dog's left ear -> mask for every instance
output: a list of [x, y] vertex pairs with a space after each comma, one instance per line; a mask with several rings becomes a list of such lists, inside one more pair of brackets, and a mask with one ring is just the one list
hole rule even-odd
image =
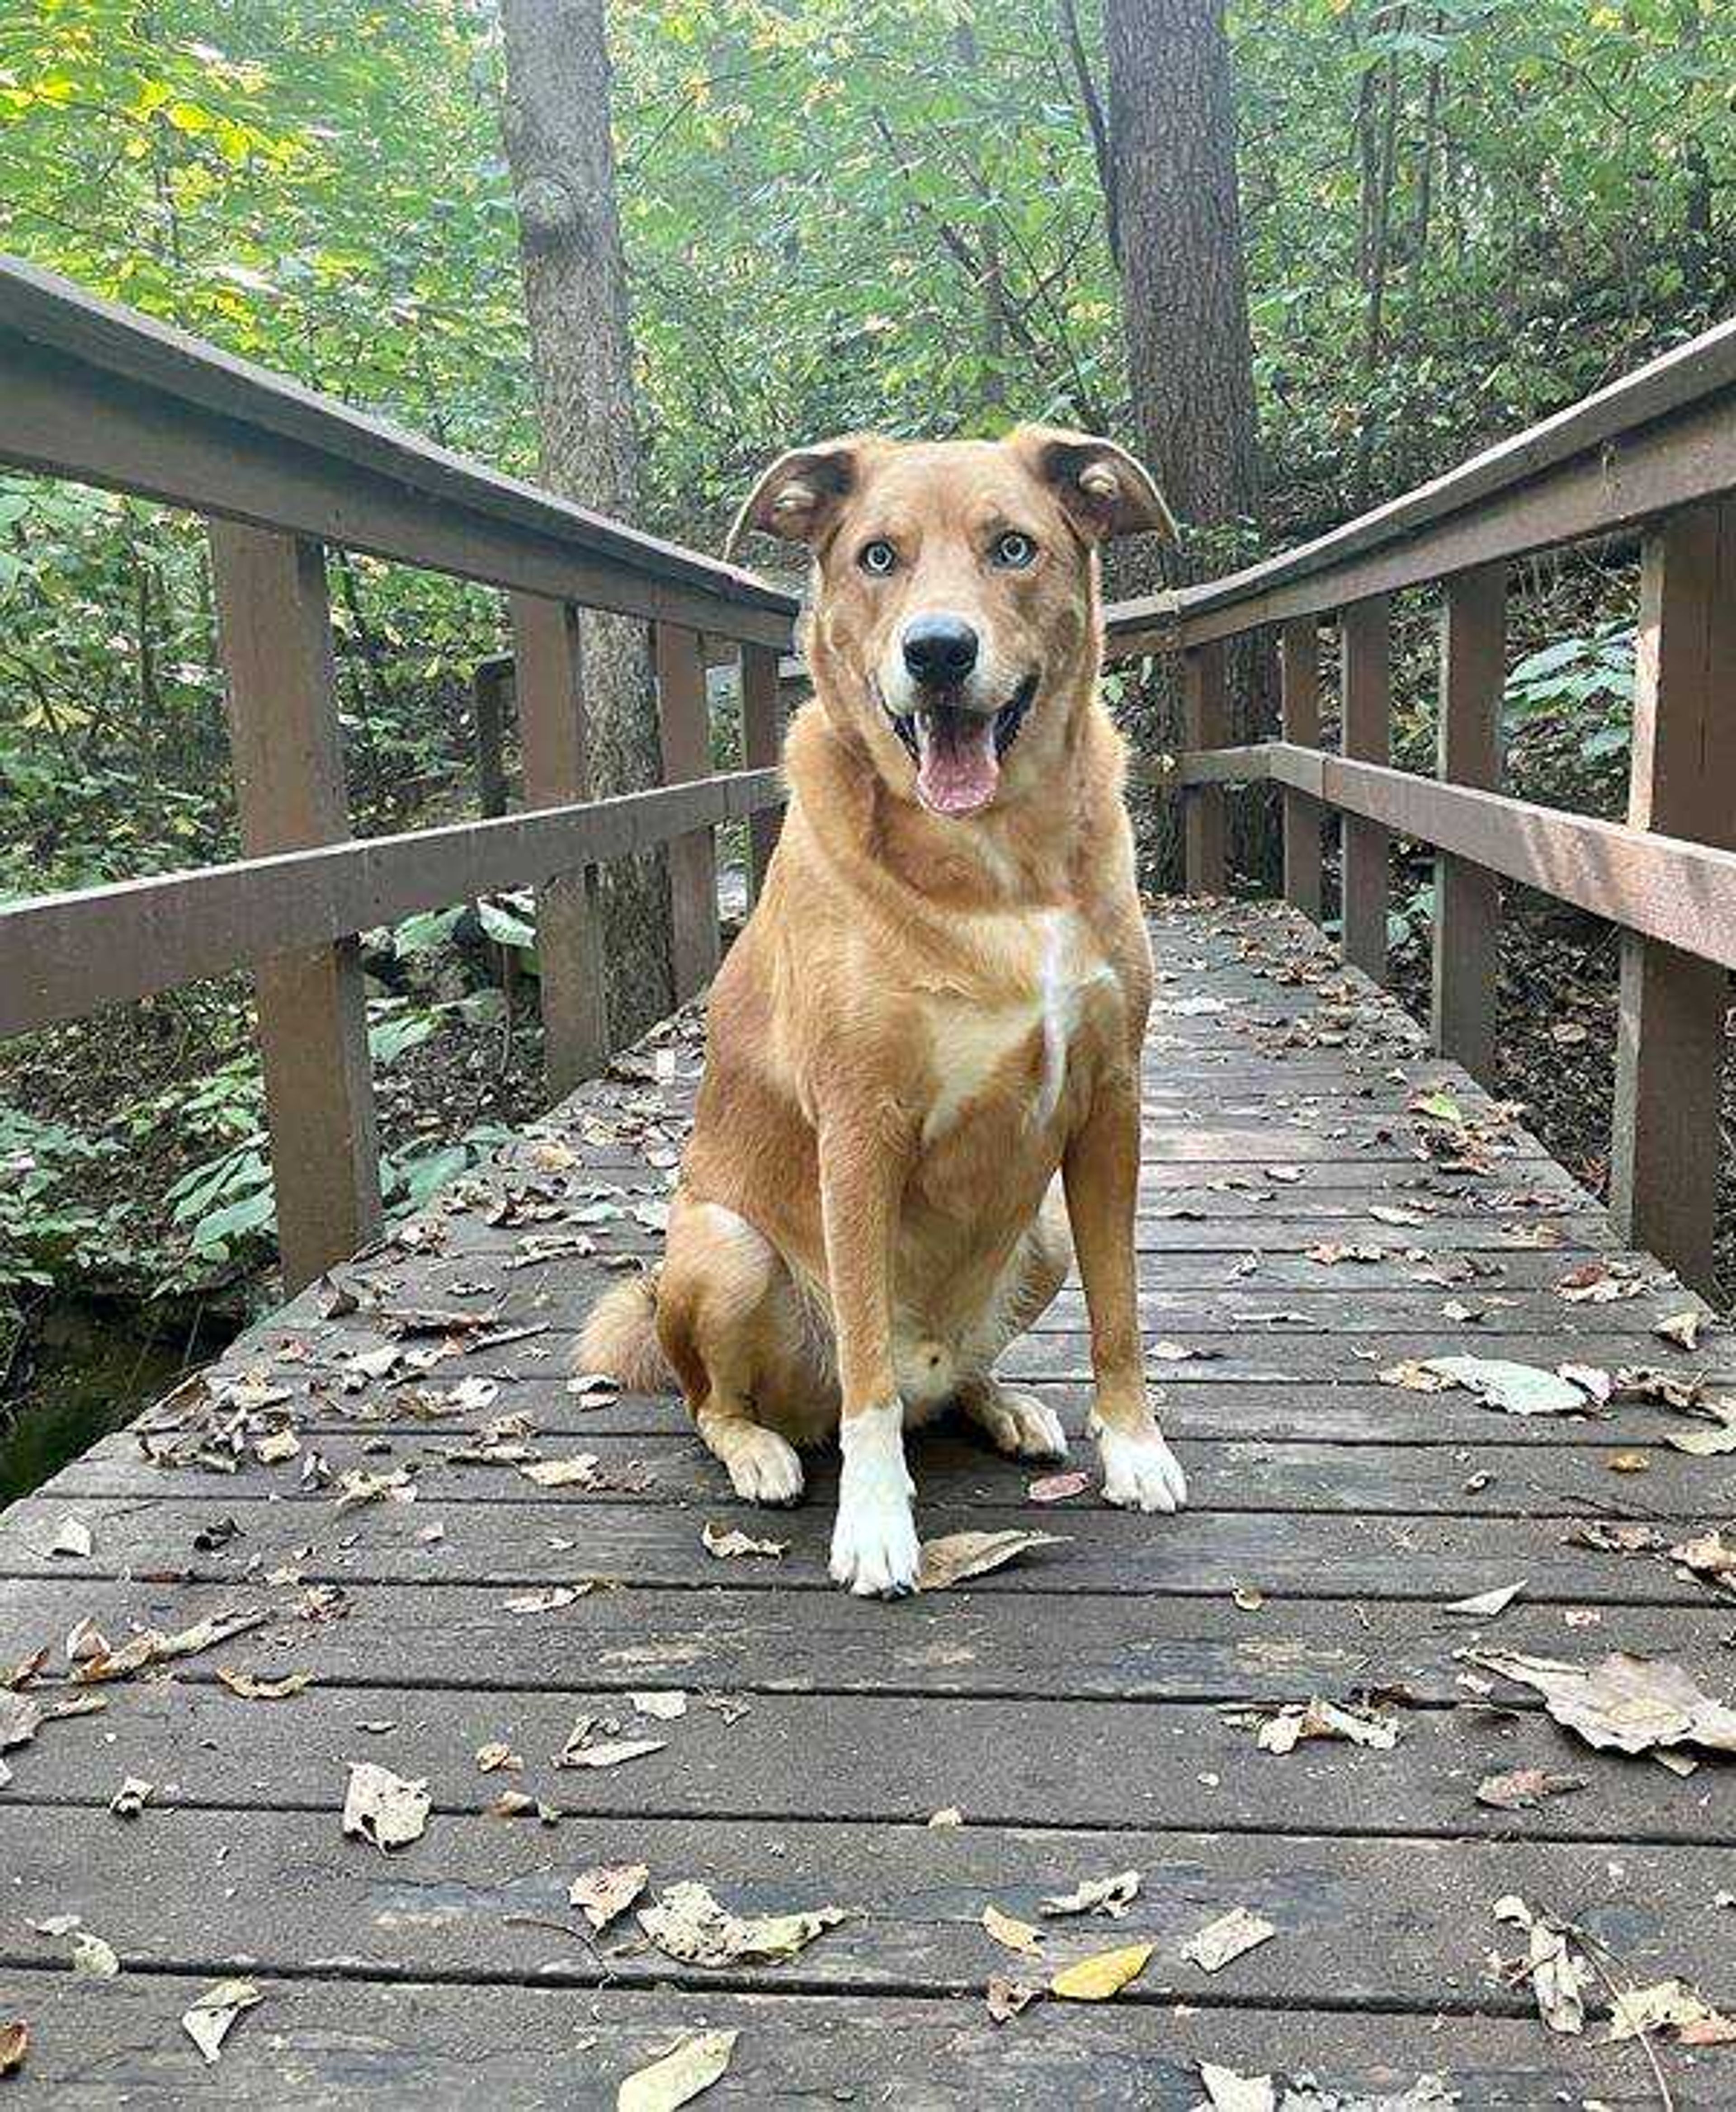
[[853, 435], [785, 453], [767, 469], [736, 514], [724, 544], [724, 558], [732, 560], [744, 537], [756, 530], [789, 541], [815, 544], [855, 483], [863, 442]]
[[1093, 543], [1135, 533], [1155, 532], [1172, 541], [1178, 539], [1176, 524], [1162, 495], [1149, 473], [1128, 452], [1107, 439], [1065, 430], [1040, 426], [1021, 426], [1010, 435], [1006, 444], [1020, 454], [1039, 478], [1051, 487], [1064, 509], [1087, 539]]

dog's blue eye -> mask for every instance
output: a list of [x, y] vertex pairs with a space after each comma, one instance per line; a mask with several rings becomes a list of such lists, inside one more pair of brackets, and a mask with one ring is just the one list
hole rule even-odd
[[877, 539], [865, 545], [859, 554], [859, 563], [864, 571], [877, 576], [885, 576], [895, 569], [898, 561], [896, 550], [887, 540]]
[[1016, 531], [1009, 531], [997, 538], [991, 549], [992, 562], [1001, 568], [1021, 569], [1029, 566], [1036, 556], [1036, 545], [1029, 537]]

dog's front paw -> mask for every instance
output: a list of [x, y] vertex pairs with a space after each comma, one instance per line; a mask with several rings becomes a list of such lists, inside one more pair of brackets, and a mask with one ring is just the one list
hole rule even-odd
[[1155, 1426], [1130, 1434], [1100, 1426], [1097, 1432], [1104, 1475], [1104, 1498], [1109, 1504], [1148, 1512], [1173, 1513], [1183, 1508], [1187, 1500], [1187, 1481], [1178, 1460]]
[[914, 1486], [904, 1464], [901, 1437], [902, 1407], [895, 1401], [846, 1417], [840, 1431], [843, 1458], [838, 1509], [831, 1547], [830, 1571], [834, 1580], [859, 1596], [900, 1596], [915, 1590], [921, 1554], [912, 1509]]
[[724, 1460], [735, 1491], [745, 1500], [768, 1505], [786, 1506], [797, 1503], [804, 1491], [804, 1474], [800, 1459], [793, 1446], [777, 1433], [755, 1425], [744, 1431], [734, 1441]]

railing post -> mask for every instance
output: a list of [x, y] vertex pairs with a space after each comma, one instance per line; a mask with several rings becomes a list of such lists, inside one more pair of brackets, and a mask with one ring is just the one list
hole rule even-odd
[[[740, 654], [743, 766], [747, 769], [775, 767], [780, 759], [782, 732], [777, 652], [772, 648], [749, 644], [742, 645]], [[749, 901], [757, 903], [781, 825], [781, 810], [773, 808], [756, 812], [749, 820]]]
[[[1712, 1287], [1727, 974], [1724, 967], [1629, 932], [1623, 936], [1611, 1186], [1611, 1209], [1624, 1240], [1655, 1252], [1697, 1288]], [[1736, 499], [1685, 508], [1656, 527], [1644, 543], [1630, 773], [1629, 826], [1727, 848], [1736, 846]]]
[[[1281, 626], [1281, 728], [1284, 740], [1300, 746], [1319, 748], [1320, 734], [1319, 638], [1316, 620], [1311, 616], [1287, 621]], [[1322, 908], [1320, 803], [1306, 794], [1287, 787], [1283, 793], [1283, 882], [1286, 901], [1318, 923]]]
[[[1498, 790], [1501, 774], [1501, 705], [1505, 676], [1506, 567], [1495, 562], [1455, 576], [1445, 583], [1441, 611], [1438, 774], [1442, 781], [1483, 790]], [[1464, 859], [1443, 853], [1437, 858], [1433, 952], [1432, 1036], [1435, 1049], [1456, 1059], [1484, 1084], [1493, 1084], [1501, 899], [1496, 875]]]
[[[334, 680], [329, 599], [322, 546], [282, 533], [212, 520], [209, 532], [242, 851], [249, 858], [342, 841], [351, 833]], [[358, 940], [353, 938], [255, 963], [256, 997], [284, 1289], [293, 1293], [376, 1237], [382, 1218], [366, 1004]]]
[[[572, 603], [517, 593], [509, 598], [514, 641], [514, 675], [526, 809], [581, 803], [592, 796], [578, 612]], [[597, 870], [587, 866], [545, 881], [537, 891], [538, 961], [546, 1077], [551, 1093], [562, 1097], [603, 1070], [609, 1056], [605, 963]]]
[[[1386, 595], [1375, 595], [1348, 605], [1341, 612], [1342, 749], [1346, 758], [1383, 764], [1389, 761], [1391, 711], [1389, 606]], [[1384, 826], [1347, 815], [1343, 818], [1341, 860], [1342, 946], [1345, 960], [1383, 985], [1387, 978], [1390, 835]]]
[[[1205, 784], [1184, 789], [1184, 872], [1186, 892], [1191, 895], [1217, 895], [1224, 893], [1227, 882], [1223, 790], [1219, 784]], [[1213, 640], [1183, 649], [1184, 742], [1188, 751], [1201, 752], [1225, 746], [1228, 727], [1223, 643]]]
[[[702, 640], [696, 632], [661, 621], [655, 627], [657, 683], [664, 780], [669, 785], [701, 777], [711, 772], [709, 712]], [[668, 847], [672, 913], [672, 951], [677, 1003], [689, 1000], [713, 978], [719, 962], [719, 931], [714, 832], [709, 826], [673, 840]]]

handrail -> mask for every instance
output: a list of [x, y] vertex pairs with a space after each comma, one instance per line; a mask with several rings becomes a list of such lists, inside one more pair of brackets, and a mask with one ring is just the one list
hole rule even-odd
[[1192, 644], [1305, 614], [1328, 612], [1366, 595], [1438, 579], [1460, 569], [1629, 526], [1650, 516], [1730, 488], [1736, 470], [1736, 318], [1699, 335], [1592, 395], [1463, 462], [1451, 471], [1306, 544], [1205, 583], [1117, 602], [1106, 611], [1106, 627], [1119, 653], [1139, 649], [1137, 642]]
[[285, 528], [375, 554], [522, 591], [563, 594], [589, 605], [678, 621], [750, 642], [788, 647], [797, 599], [746, 571], [636, 530], [485, 467], [379, 418], [364, 414], [149, 317], [90, 294], [69, 280], [16, 258], [0, 255], [0, 464], [119, 488], [212, 515]]

